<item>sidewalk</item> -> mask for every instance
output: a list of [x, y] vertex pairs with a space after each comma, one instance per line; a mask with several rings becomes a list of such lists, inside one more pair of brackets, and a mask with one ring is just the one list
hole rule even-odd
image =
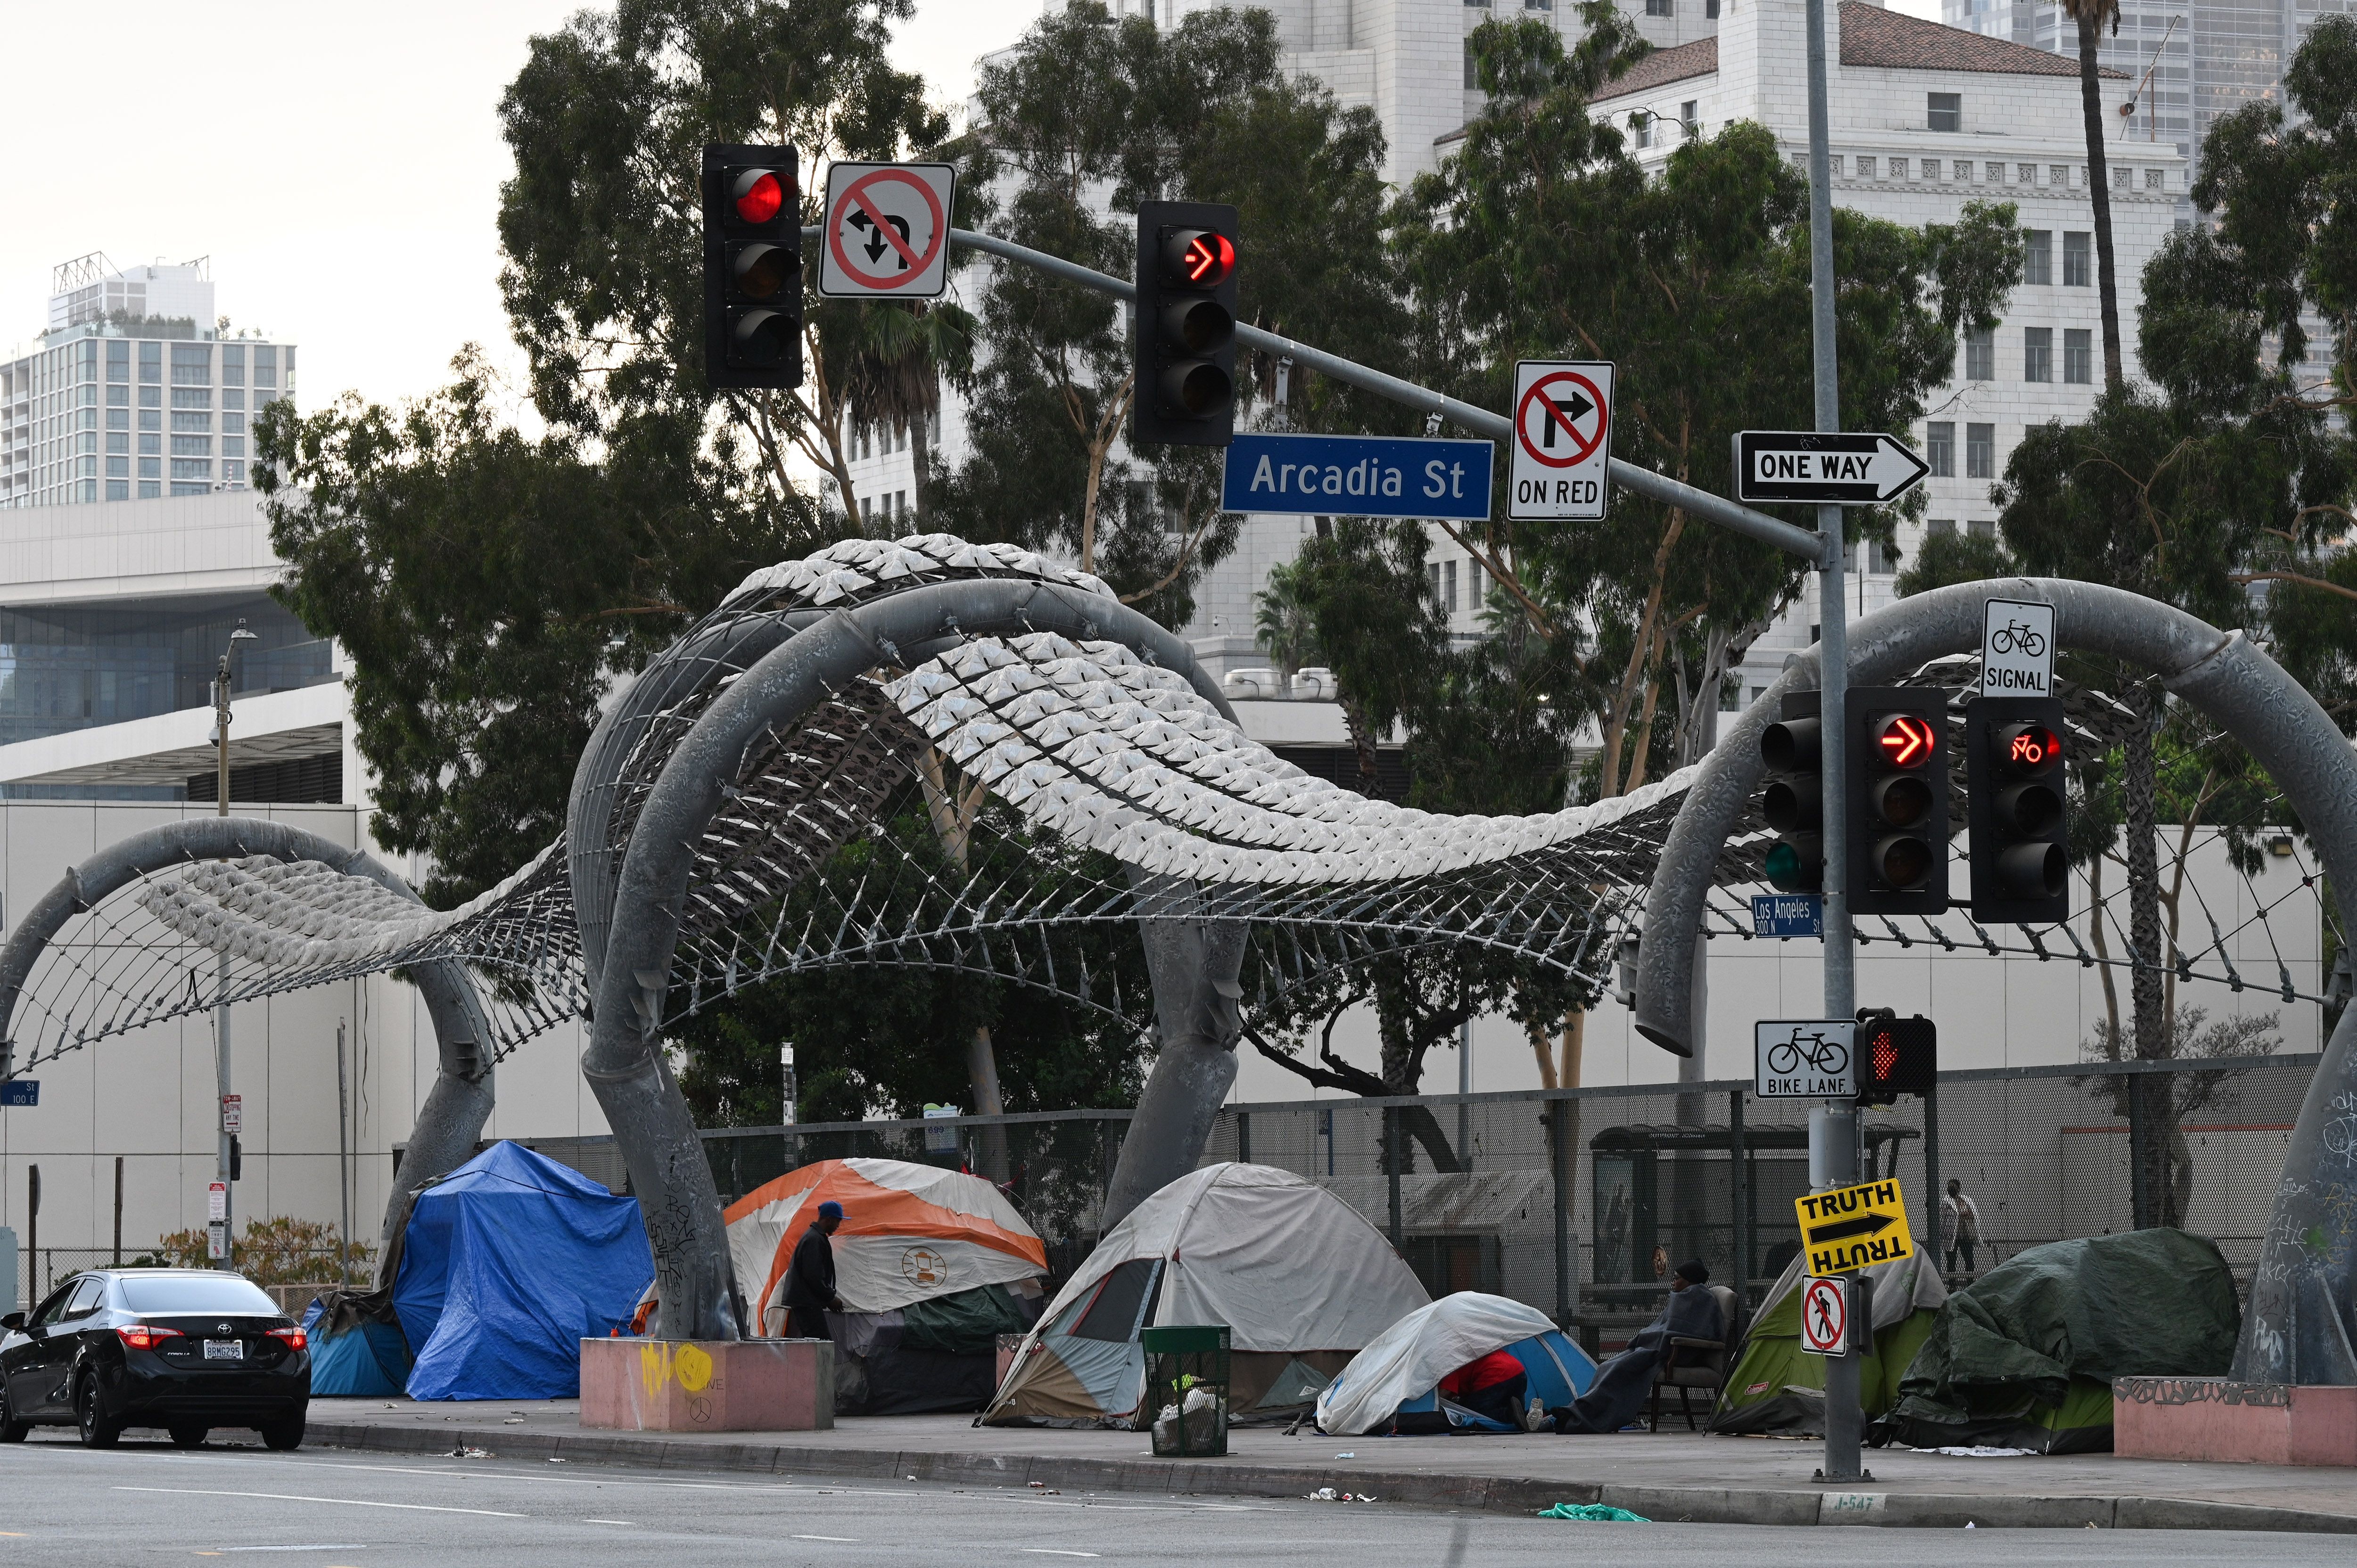
[[636, 1434], [582, 1430], [576, 1401], [448, 1403], [319, 1399], [311, 1402], [308, 1441], [320, 1446], [426, 1454], [476, 1447], [499, 1457], [1019, 1487], [1037, 1482], [1069, 1492], [1152, 1491], [1298, 1498], [1328, 1487], [1392, 1503], [1532, 1512], [1559, 1502], [1610, 1504], [1663, 1520], [1724, 1523], [2268, 1530], [2357, 1533], [2357, 1491], [2345, 1470], [2119, 1459], [2112, 1455], [1975, 1459], [1900, 1450], [1868, 1451], [1865, 1466], [1877, 1480], [1836, 1489], [1812, 1483], [1821, 1444], [1671, 1433], [1591, 1437], [1332, 1438], [1262, 1427], [1234, 1429], [1224, 1460], [1155, 1460], [1143, 1433], [974, 1427], [966, 1415], [845, 1419], [830, 1433]]

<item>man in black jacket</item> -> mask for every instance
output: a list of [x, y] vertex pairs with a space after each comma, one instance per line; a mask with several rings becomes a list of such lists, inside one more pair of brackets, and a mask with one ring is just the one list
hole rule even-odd
[[844, 1211], [840, 1203], [831, 1200], [821, 1203], [818, 1213], [796, 1246], [789, 1267], [783, 1301], [788, 1315], [787, 1337], [833, 1339], [824, 1316], [827, 1311], [842, 1312], [845, 1306], [836, 1292], [836, 1278], [830, 1237], [843, 1222]]

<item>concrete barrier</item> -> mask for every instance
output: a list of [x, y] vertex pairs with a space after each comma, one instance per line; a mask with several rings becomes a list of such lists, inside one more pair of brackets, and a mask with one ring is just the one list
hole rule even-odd
[[2357, 1466], [2357, 1387], [2239, 1382], [2221, 1378], [2132, 1377], [2115, 1379], [2115, 1453], [2130, 1457], [2322, 1466]]
[[834, 1400], [834, 1345], [821, 1339], [760, 1339], [728, 1341], [670, 1341], [628, 1338], [582, 1339], [580, 1421], [584, 1427], [630, 1431], [803, 1431], [833, 1428]]

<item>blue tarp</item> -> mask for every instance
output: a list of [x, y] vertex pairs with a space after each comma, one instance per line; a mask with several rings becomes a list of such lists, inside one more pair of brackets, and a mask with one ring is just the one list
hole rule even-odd
[[411, 1359], [400, 1328], [395, 1324], [357, 1319], [339, 1332], [326, 1330], [321, 1303], [314, 1300], [302, 1323], [309, 1337], [312, 1364], [311, 1393], [319, 1397], [394, 1397], [403, 1393]]
[[571, 1398], [579, 1395], [579, 1339], [604, 1337], [625, 1323], [654, 1274], [638, 1204], [564, 1165], [502, 1141], [420, 1193], [408, 1223], [393, 1301], [415, 1359], [406, 1390], [415, 1399]]
[[[1528, 1396], [1539, 1397], [1544, 1409], [1568, 1403], [1593, 1384], [1598, 1366], [1581, 1347], [1555, 1330], [1506, 1345], [1503, 1348], [1524, 1365]], [[1452, 1432], [1507, 1433], [1517, 1430], [1441, 1398], [1437, 1388], [1398, 1406], [1399, 1416], [1441, 1413]]]

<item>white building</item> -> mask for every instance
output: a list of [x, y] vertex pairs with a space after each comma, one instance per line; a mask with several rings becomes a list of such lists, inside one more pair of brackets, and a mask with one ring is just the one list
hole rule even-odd
[[296, 395], [296, 347], [264, 338], [223, 334], [207, 261], [118, 268], [94, 252], [56, 267], [46, 328], [36, 349], [0, 365], [0, 507], [155, 499], [247, 487], [251, 417], [267, 403]]

